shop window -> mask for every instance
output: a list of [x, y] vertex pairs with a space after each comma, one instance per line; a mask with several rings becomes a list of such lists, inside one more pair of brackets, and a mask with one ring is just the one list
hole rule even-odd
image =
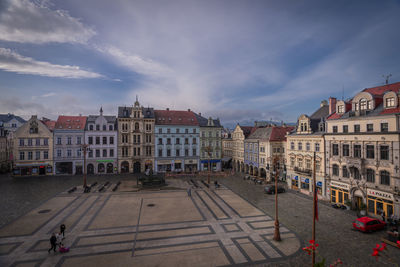
[[309, 190], [309, 183], [304, 182], [306, 181], [303, 182], [302, 180], [301, 185], [301, 189]]
[[375, 183], [375, 171], [372, 169], [367, 169], [367, 182], [374, 183]]
[[366, 148], [366, 158], [370, 159], [374, 159], [374, 145], [367, 145]]
[[390, 173], [386, 171], [381, 171], [380, 174], [380, 183], [383, 185], [390, 185]]

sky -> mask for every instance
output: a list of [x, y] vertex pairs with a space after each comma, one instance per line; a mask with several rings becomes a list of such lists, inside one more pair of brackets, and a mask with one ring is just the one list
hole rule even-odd
[[295, 122], [301, 114], [311, 114], [318, 109], [321, 101], [330, 97], [350, 98], [363, 89], [385, 84], [384, 75], [392, 74], [388, 83], [400, 81], [400, 2], [395, 0], [379, 1], [318, 0], [314, 1], [282, 0], [197, 0], [167, 1], [142, 0], [0, 0], [0, 113], [13, 113], [28, 118], [34, 114], [54, 119], [59, 115], [98, 114], [101, 105], [106, 115], [117, 115], [118, 106], [132, 106], [137, 95], [142, 106], [160, 109], [192, 110], [208, 117], [219, 118], [224, 126], [232, 128], [237, 124], [251, 125], [257, 120]]

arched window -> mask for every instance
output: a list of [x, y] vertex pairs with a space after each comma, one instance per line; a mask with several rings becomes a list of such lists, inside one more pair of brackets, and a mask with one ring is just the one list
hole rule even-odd
[[339, 166], [335, 164], [333, 165], [332, 166], [332, 175], [335, 176], [339, 176]]
[[390, 185], [390, 173], [386, 171], [381, 171], [380, 174], [380, 183], [383, 185]]
[[367, 182], [375, 183], [375, 171], [372, 169], [367, 169]]
[[363, 98], [363, 99], [360, 100], [360, 110], [366, 110], [367, 108], [367, 100]]

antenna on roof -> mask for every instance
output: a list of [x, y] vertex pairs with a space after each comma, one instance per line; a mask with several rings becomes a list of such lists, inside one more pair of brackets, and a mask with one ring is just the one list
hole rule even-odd
[[342, 102], [344, 99], [344, 85], [342, 85]]
[[387, 75], [382, 75], [382, 78], [383, 76], [386, 80], [386, 86], [389, 82], [389, 78], [393, 75], [391, 74]]

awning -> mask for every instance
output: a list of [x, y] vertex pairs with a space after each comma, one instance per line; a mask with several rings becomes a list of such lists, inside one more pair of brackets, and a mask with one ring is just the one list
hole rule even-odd
[[216, 159], [212, 160], [202, 160], [201, 163], [209, 163], [207, 162], [213, 163], [217, 163], [221, 161], [222, 160], [217, 159], [219, 160], [214, 160]]
[[233, 159], [230, 157], [225, 157], [221, 159], [223, 162], [227, 162]]

